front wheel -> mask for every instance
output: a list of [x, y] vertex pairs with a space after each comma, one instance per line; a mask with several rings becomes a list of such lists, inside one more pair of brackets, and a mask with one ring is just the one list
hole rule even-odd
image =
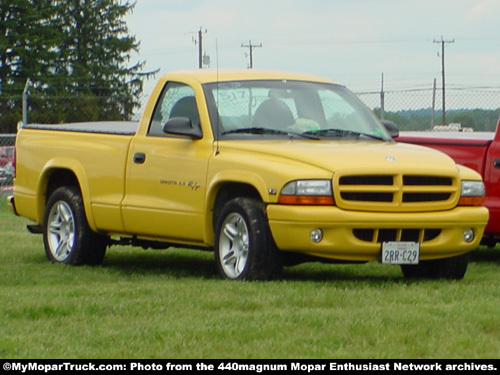
[[401, 268], [404, 276], [408, 278], [417, 278], [442, 279], [459, 280], [464, 277], [468, 266], [470, 256], [468, 252], [459, 256], [428, 261], [422, 261], [417, 265], [402, 265]]
[[223, 278], [235, 280], [265, 280], [276, 276], [281, 269], [278, 253], [270, 232], [264, 204], [254, 199], [246, 198], [236, 198], [227, 202], [221, 210], [215, 230], [215, 257], [219, 273]]
[[106, 237], [93, 232], [89, 227], [84, 210], [82, 197], [78, 188], [70, 186], [58, 188], [54, 191], [47, 202], [44, 218], [43, 234], [45, 250], [47, 256], [50, 261], [54, 263], [61, 263], [73, 265], [80, 265], [84, 264], [95, 265], [102, 263], [104, 258], [107, 245]]

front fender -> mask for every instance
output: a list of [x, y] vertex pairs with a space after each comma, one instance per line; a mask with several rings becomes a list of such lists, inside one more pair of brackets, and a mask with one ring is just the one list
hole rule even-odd
[[256, 190], [264, 202], [269, 202], [271, 198], [271, 194], [263, 178], [254, 172], [242, 170], [225, 170], [214, 175], [207, 188], [207, 198], [205, 201], [205, 211], [206, 215], [204, 232], [205, 230], [204, 239], [205, 243], [212, 246], [214, 242], [214, 226], [212, 213], [217, 195], [221, 188], [222, 187], [227, 184], [235, 184], [246, 185]]

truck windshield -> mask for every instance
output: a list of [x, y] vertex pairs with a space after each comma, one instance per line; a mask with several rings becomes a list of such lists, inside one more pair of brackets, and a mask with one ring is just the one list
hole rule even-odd
[[343, 86], [332, 84], [303, 81], [271, 80], [258, 80], [254, 81], [238, 81], [211, 83], [204, 86], [214, 133], [221, 139], [242, 139], [257, 138], [264, 139], [282, 137], [317, 140], [322, 138], [345, 139], [349, 140], [358, 139], [392, 141], [386, 130], [358, 98]]

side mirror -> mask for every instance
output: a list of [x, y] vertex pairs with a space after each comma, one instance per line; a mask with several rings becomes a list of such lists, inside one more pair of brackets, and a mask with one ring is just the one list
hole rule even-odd
[[382, 123], [388, 132], [391, 137], [391, 138], [395, 138], [399, 136], [399, 130], [397, 126], [393, 121], [387, 120], [381, 120]]
[[190, 119], [186, 117], [172, 117], [164, 124], [163, 128], [163, 132], [167, 134], [179, 135], [184, 136], [188, 136], [194, 139], [202, 139], [203, 135], [200, 127], [194, 127], [192, 124]]

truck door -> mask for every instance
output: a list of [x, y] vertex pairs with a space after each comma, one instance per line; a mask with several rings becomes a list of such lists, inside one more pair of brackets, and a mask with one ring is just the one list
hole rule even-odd
[[126, 180], [125, 193], [122, 208], [125, 229], [129, 233], [161, 240], [179, 240], [195, 244], [203, 241], [204, 218], [203, 211], [205, 195], [207, 166], [212, 150], [211, 143], [186, 136], [174, 136], [163, 133], [163, 126], [170, 117], [188, 117], [194, 126], [200, 126], [198, 110], [192, 88], [183, 84], [170, 82], [165, 86], [154, 111], [147, 135], [134, 137], [130, 148]]

